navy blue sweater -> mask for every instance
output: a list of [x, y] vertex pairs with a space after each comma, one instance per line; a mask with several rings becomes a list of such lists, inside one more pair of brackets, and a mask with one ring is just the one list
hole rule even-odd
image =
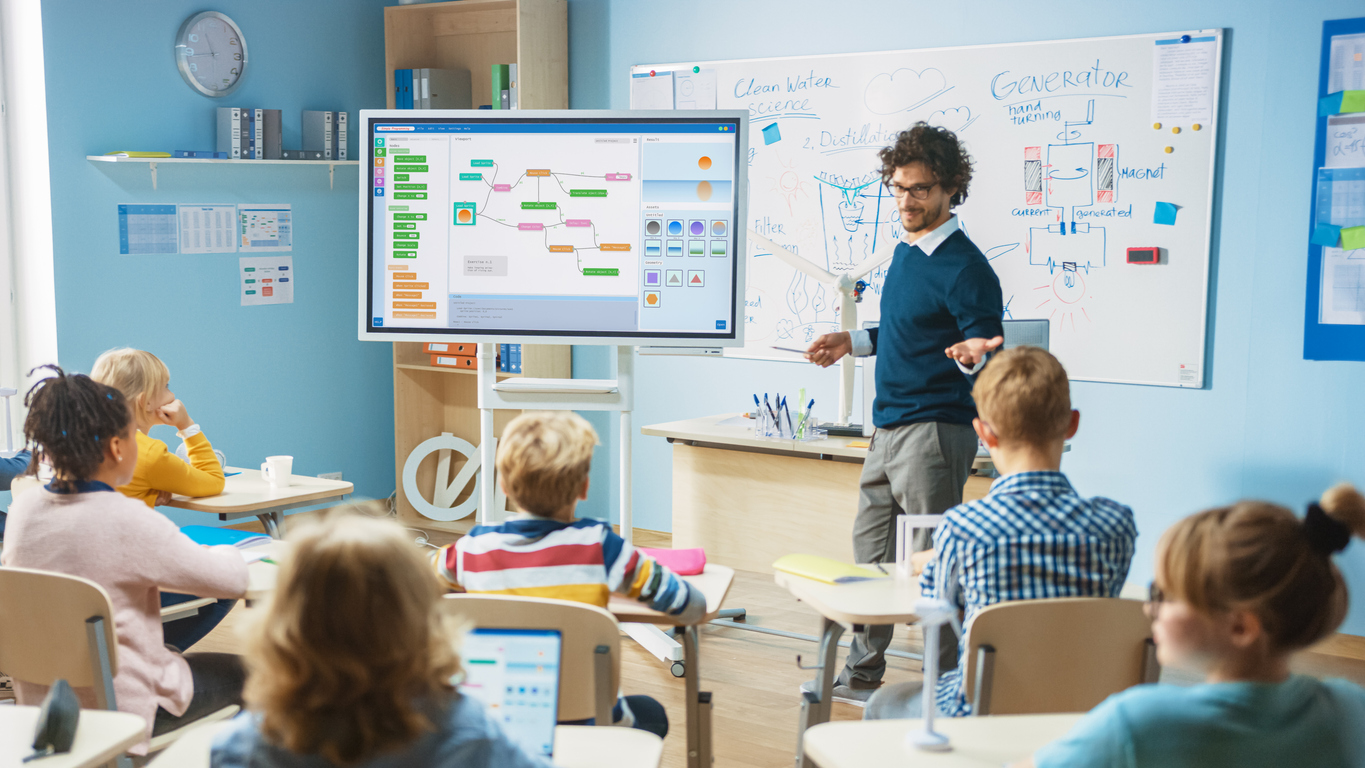
[[972, 382], [944, 352], [949, 347], [968, 338], [991, 338], [1002, 335], [1003, 300], [998, 278], [980, 251], [961, 230], [954, 232], [928, 256], [917, 246], [901, 243], [896, 250], [884, 284], [880, 307], [880, 325], [869, 333], [877, 359], [873, 421], [879, 429], [925, 422], [970, 423], [977, 413], [971, 395]]

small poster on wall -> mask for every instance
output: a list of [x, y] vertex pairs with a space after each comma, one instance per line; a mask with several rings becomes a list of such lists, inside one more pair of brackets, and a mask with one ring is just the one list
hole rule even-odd
[[239, 289], [242, 306], [250, 306], [272, 304], [293, 304], [295, 278], [291, 256], [269, 256], [239, 257]]

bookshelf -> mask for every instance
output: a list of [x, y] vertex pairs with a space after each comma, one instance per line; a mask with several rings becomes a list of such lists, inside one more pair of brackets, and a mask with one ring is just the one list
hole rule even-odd
[[334, 189], [335, 170], [336, 166], [358, 166], [358, 160], [272, 160], [268, 159], [252, 160], [213, 158], [167, 158], [125, 157], [106, 155], [87, 155], [86, 159], [91, 162], [106, 163], [139, 163], [149, 165], [152, 186], [155, 191], [158, 187], [158, 166], [162, 164], [212, 164], [241, 166], [266, 165], [314, 166], [327, 166], [329, 170], [329, 185]]
[[[491, 103], [491, 65], [518, 63], [519, 106], [526, 109], [567, 109], [568, 101], [567, 0], [460, 0], [453, 2], [385, 7], [385, 45], [387, 106], [394, 109], [393, 76], [394, 69], [425, 68], [465, 68], [471, 72], [474, 105]], [[434, 521], [420, 514], [407, 499], [402, 472], [410, 454], [421, 442], [447, 431], [477, 447], [480, 438], [476, 371], [431, 366], [420, 343], [393, 343], [395, 443], [398, 518], [406, 524], [425, 529], [462, 533], [474, 526], [475, 515], [453, 522]], [[522, 375], [530, 377], [571, 378], [571, 347], [564, 345], [522, 345]], [[431, 501], [436, 480], [437, 456], [434, 452], [421, 462], [415, 481], [421, 494]], [[496, 435], [517, 413], [499, 409], [494, 418]], [[463, 457], [451, 456], [448, 483], [464, 465]], [[455, 504], [463, 503], [473, 488], [472, 483], [455, 498]], [[515, 377], [520, 374], [498, 374], [499, 379]]]

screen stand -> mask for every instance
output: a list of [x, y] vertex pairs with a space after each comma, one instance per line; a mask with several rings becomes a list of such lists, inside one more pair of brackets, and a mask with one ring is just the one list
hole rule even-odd
[[[635, 347], [617, 345], [612, 380], [601, 382], [586, 392], [581, 380], [516, 378], [497, 382], [496, 359], [496, 344], [480, 343], [477, 353], [478, 406], [480, 410], [480, 501], [478, 507], [478, 522], [482, 525], [495, 525], [502, 522], [496, 503], [494, 414], [495, 410], [562, 410], [615, 412], [619, 414], [619, 459], [620, 535], [628, 542], [632, 541], [633, 533], [631, 503], [631, 412], [633, 408], [633, 371]], [[670, 663], [678, 677], [683, 657], [682, 646], [654, 625], [627, 623], [621, 625], [623, 630], [660, 660]]]

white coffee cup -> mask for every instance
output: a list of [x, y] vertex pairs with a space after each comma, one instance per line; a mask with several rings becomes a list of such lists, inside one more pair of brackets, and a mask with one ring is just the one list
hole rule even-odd
[[292, 469], [293, 457], [286, 455], [268, 456], [265, 463], [261, 464], [261, 471], [263, 478], [267, 480], [272, 488], [280, 488], [289, 486], [292, 482]]

